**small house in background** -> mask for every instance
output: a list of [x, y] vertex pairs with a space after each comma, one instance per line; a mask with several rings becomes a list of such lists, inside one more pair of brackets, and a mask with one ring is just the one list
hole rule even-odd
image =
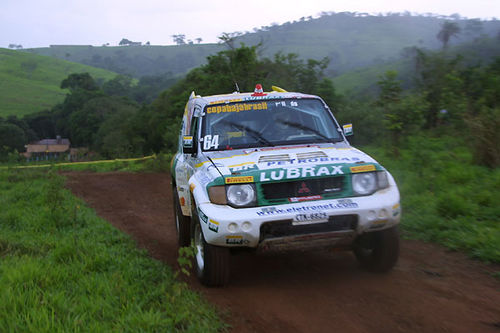
[[71, 159], [71, 155], [70, 143], [69, 139], [64, 139], [59, 136], [55, 139], [45, 139], [38, 141], [30, 143], [26, 145], [27, 151], [23, 154], [29, 161], [52, 160], [65, 158], [69, 160]]

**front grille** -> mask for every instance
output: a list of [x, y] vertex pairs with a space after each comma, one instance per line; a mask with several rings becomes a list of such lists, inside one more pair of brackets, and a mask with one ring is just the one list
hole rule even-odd
[[261, 184], [262, 193], [265, 200], [272, 200], [296, 197], [302, 197], [318, 195], [323, 195], [339, 193], [343, 191], [345, 186], [345, 176], [338, 176], [336, 177], [329, 177], [303, 180], [288, 182], [269, 183]]
[[290, 236], [311, 234], [316, 233], [322, 233], [336, 231], [343, 231], [354, 230], [357, 228], [358, 220], [358, 215], [340, 215], [338, 216], [330, 216], [327, 222], [302, 225], [293, 225], [292, 220], [285, 220], [263, 223], [261, 226], [261, 240], [265, 239]]

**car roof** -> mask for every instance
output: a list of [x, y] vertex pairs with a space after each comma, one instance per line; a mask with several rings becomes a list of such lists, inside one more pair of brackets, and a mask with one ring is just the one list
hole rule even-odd
[[206, 96], [196, 96], [197, 103], [202, 104], [218, 104], [234, 102], [251, 101], [259, 101], [272, 99], [291, 98], [319, 98], [318, 96], [294, 92], [279, 92], [273, 91], [271, 92], [266, 92], [261, 95], [255, 96], [254, 97], [255, 93], [240, 93], [236, 92], [231, 94], [226, 94]]

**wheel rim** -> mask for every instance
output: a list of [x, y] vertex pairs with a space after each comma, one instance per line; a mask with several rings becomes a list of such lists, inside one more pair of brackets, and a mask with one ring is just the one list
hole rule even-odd
[[195, 237], [194, 242], [195, 240], [196, 254], [196, 262], [199, 270], [203, 272], [204, 266], [204, 252], [203, 237], [200, 225], [196, 225], [195, 230]]
[[177, 212], [175, 214], [175, 218], [176, 228], [177, 232], [179, 232], [180, 226], [179, 216]]

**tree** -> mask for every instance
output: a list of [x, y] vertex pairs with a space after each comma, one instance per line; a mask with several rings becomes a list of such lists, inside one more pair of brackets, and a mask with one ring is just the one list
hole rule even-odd
[[4, 156], [9, 152], [11, 152], [15, 150], [20, 151], [24, 151], [24, 145], [27, 143], [25, 134], [22, 128], [13, 124], [0, 122], [0, 155]]
[[89, 73], [72, 73], [65, 79], [61, 83], [61, 89], [69, 89], [72, 91], [79, 89], [81, 89], [89, 91], [98, 90], [98, 87], [94, 80]]
[[223, 32], [221, 36], [218, 36], [219, 42], [219, 44], [225, 44], [228, 48], [232, 50], [235, 49], [235, 45], [234, 45], [236, 38], [242, 35], [242, 33], [240, 32], [235, 32], [229, 33]]
[[102, 89], [107, 95], [114, 96], [126, 96], [130, 95], [132, 86], [132, 78], [128, 76], [122, 75], [117, 75], [114, 79], [107, 81], [102, 85]]
[[382, 107], [384, 116], [384, 125], [391, 135], [391, 146], [395, 157], [399, 156], [399, 147], [401, 143], [401, 139], [404, 134], [408, 134], [412, 129], [419, 128], [423, 122], [422, 112], [426, 107], [425, 101], [417, 94], [405, 96], [402, 95], [401, 83], [397, 78], [397, 71], [387, 71], [379, 80], [377, 83], [380, 89], [379, 97], [376, 105]]
[[186, 43], [185, 38], [186, 40], [186, 35], [184, 34], [174, 34], [176, 35], [171, 35], [175, 44], [178, 45], [185, 45]]
[[456, 22], [446, 21], [442, 24], [441, 25], [441, 29], [436, 36], [438, 40], [442, 42], [443, 46], [443, 49], [446, 49], [451, 38], [459, 34], [461, 30], [459, 26]]
[[125, 38], [123, 38], [119, 43], [120, 46], [129, 45], [133, 42]]
[[203, 39], [198, 37], [199, 38], [197, 38], [194, 40], [198, 43], [196, 44], [200, 44], [201, 43]]

